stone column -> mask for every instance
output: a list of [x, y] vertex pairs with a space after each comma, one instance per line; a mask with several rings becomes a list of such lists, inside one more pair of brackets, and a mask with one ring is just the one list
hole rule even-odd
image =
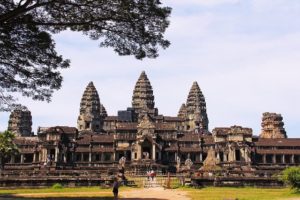
[[273, 164], [276, 164], [276, 156], [277, 155], [273, 154], [272, 159]]
[[82, 152], [81, 154], [80, 152], [80, 161], [83, 162], [83, 157], [84, 157]]
[[203, 155], [201, 151], [200, 153], [200, 162], [204, 161], [203, 160]]
[[295, 162], [294, 155], [295, 154], [291, 155], [291, 163], [294, 164]]
[[142, 152], [141, 145], [138, 144], [137, 147], [137, 158], [138, 160], [142, 158]]
[[92, 158], [92, 154], [93, 153], [89, 152], [89, 166], [91, 166]]
[[76, 156], [75, 152], [72, 152], [71, 155], [71, 159], [73, 163], [77, 161], [76, 160], [75, 154]]
[[263, 163], [266, 164], [266, 154], [263, 154]]
[[36, 152], [34, 152], [33, 155], [33, 163], [36, 162]]
[[104, 155], [103, 151], [100, 155], [100, 161], [103, 162], [104, 160]]
[[114, 151], [113, 154], [113, 158], [110, 159], [113, 159], [113, 161], [116, 161], [116, 151]]
[[285, 155], [282, 155], [282, 163], [285, 164]]
[[55, 162], [58, 162], [59, 150], [59, 148], [57, 146], [55, 149]]
[[15, 155], [12, 155], [11, 158], [10, 163], [15, 163]]
[[21, 154], [21, 163], [24, 163], [24, 154]]
[[224, 152], [223, 157], [224, 162], [227, 162], [227, 153], [226, 155]]
[[220, 160], [220, 154], [221, 153], [217, 152], [217, 160], [221, 161]]
[[156, 160], [156, 147], [154, 143], [152, 146], [152, 159], [155, 160]]

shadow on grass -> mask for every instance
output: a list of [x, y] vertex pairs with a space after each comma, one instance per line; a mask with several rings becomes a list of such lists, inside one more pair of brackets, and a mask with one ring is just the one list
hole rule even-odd
[[[112, 200], [115, 198], [111, 197], [42, 197], [44, 198], [36, 197], [37, 198], [31, 197], [17, 197], [13, 195], [1, 195], [0, 198], [0, 200], [36, 200]], [[155, 198], [125, 198], [119, 197], [119, 200], [165, 200], [167, 199]]]

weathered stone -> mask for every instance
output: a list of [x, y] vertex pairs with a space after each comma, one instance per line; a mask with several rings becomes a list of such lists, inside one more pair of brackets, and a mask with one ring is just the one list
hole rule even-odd
[[8, 124], [8, 130], [14, 133], [18, 136], [31, 136], [32, 134], [32, 118], [31, 113], [30, 111], [26, 109], [27, 110], [14, 110], [10, 115], [9, 121]]
[[133, 93], [132, 100], [132, 106], [137, 114], [139, 114], [143, 112], [146, 112], [152, 115], [152, 116], [156, 116], [157, 114], [157, 109], [154, 108], [155, 105], [153, 91], [151, 84], [145, 72], [146, 71], [143, 71], [140, 76], [137, 82], [136, 83]]
[[101, 129], [101, 106], [99, 96], [97, 91], [93, 84], [93, 82], [90, 82], [86, 88], [83, 94], [80, 105], [80, 114], [78, 118], [77, 124], [78, 128], [79, 131], [88, 130], [99, 132]]
[[100, 115], [102, 119], [105, 119], [108, 115], [106, 110], [104, 106], [103, 105], [102, 103], [100, 106]]
[[214, 149], [212, 148], [211, 147], [208, 151], [207, 156], [203, 163], [203, 167], [202, 165], [201, 170], [210, 171], [212, 171], [218, 169], [220, 168], [216, 165], [220, 162], [219, 161], [216, 157], [215, 154], [216, 154]]
[[208, 130], [208, 123], [209, 123], [206, 110], [206, 104], [204, 96], [197, 82], [193, 82], [193, 84], [189, 92], [186, 104], [182, 104], [182, 105], [177, 116], [186, 120], [186, 124], [187, 130], [197, 130], [195, 131], [202, 130]]
[[179, 111], [177, 116], [183, 119], [187, 119], [188, 118], [186, 105], [184, 104], [182, 104]]
[[283, 126], [284, 126], [283, 119], [281, 115], [282, 114], [272, 113], [267, 112], [263, 114], [261, 126], [262, 126], [262, 131], [260, 135], [260, 138], [287, 138], [286, 132]]

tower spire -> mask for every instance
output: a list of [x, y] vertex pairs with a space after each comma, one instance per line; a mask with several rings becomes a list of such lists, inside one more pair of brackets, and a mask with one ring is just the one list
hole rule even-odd
[[31, 112], [27, 109], [15, 109], [10, 115], [8, 125], [8, 130], [14, 133], [18, 136], [31, 136], [32, 134], [32, 119]]
[[90, 82], [86, 88], [83, 94], [80, 105], [80, 112], [77, 123], [79, 132], [80, 131], [85, 130], [89, 130], [93, 131], [98, 132], [101, 130], [101, 108], [100, 99], [97, 91], [93, 83], [94, 82]]
[[151, 84], [145, 72], [146, 71], [142, 71], [139, 78], [136, 83], [135, 87], [133, 91], [132, 102], [132, 106], [136, 113], [139, 114], [142, 112], [146, 112], [151, 115], [157, 115], [157, 109], [154, 108], [155, 105], [153, 91]]
[[189, 125], [191, 128], [195, 128], [199, 127], [201, 129], [208, 130], [208, 120], [206, 108], [206, 104], [204, 96], [197, 82], [195, 81], [192, 86], [189, 92], [186, 104], [186, 107], [188, 118], [190, 121]]

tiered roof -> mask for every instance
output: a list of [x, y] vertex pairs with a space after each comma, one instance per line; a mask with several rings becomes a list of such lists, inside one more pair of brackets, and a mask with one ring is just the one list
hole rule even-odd
[[142, 110], [147, 111], [153, 110], [155, 105], [154, 100], [153, 90], [150, 82], [145, 72], [146, 71], [143, 71], [140, 76], [137, 82], [136, 83], [133, 93], [132, 100], [132, 106], [138, 113]]
[[26, 109], [27, 110], [16, 109], [18, 110], [14, 110], [10, 115], [8, 125], [8, 130], [14, 133], [18, 136], [30, 136], [32, 132], [32, 127], [31, 129], [32, 123], [32, 118], [31, 113], [30, 111]]
[[186, 106], [187, 114], [190, 115], [194, 115], [194, 119], [195, 121], [200, 123], [201, 128], [205, 129], [206, 131], [208, 128], [208, 119], [206, 109], [206, 104], [204, 96], [197, 82], [195, 81], [192, 86], [188, 95]]
[[262, 131], [260, 135], [261, 138], [285, 138], [287, 137], [286, 132], [283, 126], [284, 126], [283, 119], [281, 115], [282, 114], [272, 113], [267, 112], [263, 114], [261, 126], [262, 126]]
[[[90, 82], [86, 88], [83, 94], [80, 105], [80, 114], [78, 118], [78, 127], [79, 131], [85, 130], [100, 131], [101, 127], [100, 128], [101, 122], [100, 123], [101, 118], [101, 114], [103, 114], [105, 114], [103, 110], [101, 108], [100, 99], [97, 91], [93, 83], [94, 82]], [[102, 111], [102, 113], [101, 113], [101, 109]]]

